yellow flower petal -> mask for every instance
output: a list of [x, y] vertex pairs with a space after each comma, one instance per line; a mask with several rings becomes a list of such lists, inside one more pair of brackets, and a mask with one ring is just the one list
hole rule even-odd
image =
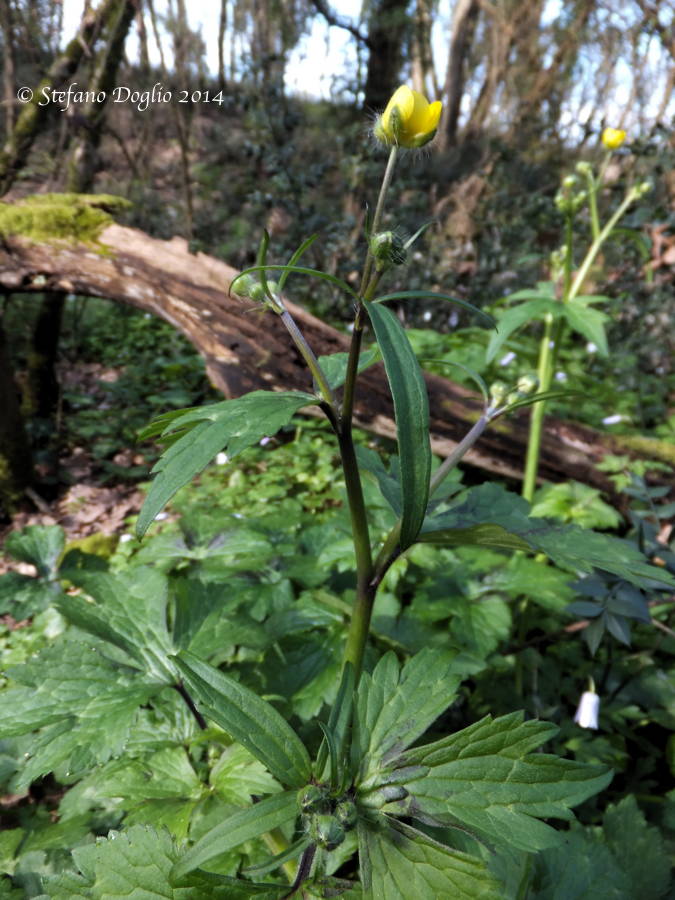
[[624, 130], [611, 128], [605, 128], [602, 134], [602, 142], [605, 148], [609, 150], [614, 150], [619, 148], [624, 143], [626, 136], [626, 131]]
[[423, 95], [405, 85], [398, 88], [389, 101], [375, 128], [375, 134], [378, 139], [389, 145], [395, 144], [409, 148], [422, 146], [432, 139], [438, 126], [443, 105], [438, 100], [430, 104]]

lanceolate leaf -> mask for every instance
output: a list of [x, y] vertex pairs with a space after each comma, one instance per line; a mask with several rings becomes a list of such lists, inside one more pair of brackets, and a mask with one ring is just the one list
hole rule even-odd
[[401, 823], [379, 816], [376, 820], [360, 822], [358, 830], [360, 866], [364, 900], [402, 900], [434, 898], [446, 898], [454, 900], [501, 900], [503, 894], [482, 860], [440, 844], [418, 831]]
[[423, 521], [428, 501], [431, 460], [428, 399], [425, 382], [418, 362], [403, 328], [393, 313], [383, 305], [365, 303], [383, 358], [394, 403], [402, 483], [402, 501], [401, 548], [406, 549], [415, 540]]
[[156, 475], [140, 514], [136, 527], [137, 535], [142, 536], [157, 514], [174, 494], [197, 474], [223, 449], [231, 459], [263, 437], [273, 434], [289, 422], [299, 408], [317, 402], [313, 395], [302, 392], [280, 392], [256, 391], [239, 398], [188, 411], [184, 415], [170, 420], [161, 436], [171, 437], [171, 431], [181, 434], [164, 452], [152, 470]]
[[409, 290], [405, 291], [400, 291], [378, 297], [373, 300], [374, 303], [381, 303], [395, 300], [418, 299], [434, 299], [443, 300], [460, 306], [470, 311], [475, 314], [481, 319], [483, 324], [490, 328], [494, 327], [495, 323], [492, 317], [469, 302], [456, 297], [437, 292], [429, 291], [422, 291]]
[[264, 833], [279, 827], [294, 819], [298, 813], [296, 791], [288, 791], [283, 793], [273, 795], [246, 809], [237, 812], [220, 823], [205, 835], [176, 863], [171, 871], [171, 880], [175, 881], [214, 858]]
[[406, 812], [410, 815], [420, 814], [430, 816], [439, 823], [463, 826], [492, 843], [508, 843], [521, 850], [536, 851], [555, 844], [560, 838], [560, 834], [538, 819], [549, 818], [573, 819], [569, 809], [606, 787], [613, 774], [603, 766], [591, 766], [551, 755], [531, 752], [558, 730], [550, 723], [522, 720], [522, 713], [515, 713], [496, 719], [488, 716], [471, 726], [432, 744], [412, 749], [402, 754], [397, 763], [403, 771], [416, 766], [431, 768], [426, 774], [406, 781], [405, 786], [412, 796], [408, 798]]
[[[333, 284], [355, 299], [359, 299], [357, 293], [343, 280], [320, 270], [294, 265], [286, 265], [278, 264], [276, 265], [258, 265], [247, 268], [240, 273], [239, 277], [246, 274], [252, 274], [257, 273], [263, 276], [271, 272], [280, 272], [287, 277], [291, 274], [302, 274], [321, 279]], [[234, 289], [236, 293], [236, 287]]]
[[311, 773], [310, 760], [306, 749], [294, 731], [272, 706], [248, 688], [188, 652], [184, 651], [175, 660], [178, 667], [185, 676], [188, 686], [201, 702], [203, 712], [252, 753], [283, 784], [298, 788], [308, 783]]
[[[652, 586], [656, 584], [675, 587], [675, 578], [663, 569], [652, 566], [633, 544], [623, 540], [576, 526], [563, 524], [543, 518], [529, 516], [529, 506], [524, 499], [494, 483], [486, 483], [470, 490], [459, 497], [448, 511], [426, 518], [418, 541], [444, 543], [444, 532], [450, 545], [458, 545], [464, 531], [469, 543], [475, 543], [475, 526], [497, 526], [528, 545], [532, 550], [544, 552], [557, 565], [565, 569], [590, 573], [595, 568], [615, 574], [637, 585]], [[507, 537], [501, 535], [506, 543], [489, 545], [506, 547]], [[500, 532], [495, 530], [494, 534], [499, 541]], [[514, 549], [514, 544], [506, 549]]]

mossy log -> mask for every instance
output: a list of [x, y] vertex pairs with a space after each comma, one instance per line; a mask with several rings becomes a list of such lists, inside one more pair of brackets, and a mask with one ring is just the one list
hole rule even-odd
[[[190, 254], [185, 239], [157, 240], [135, 229], [109, 223], [92, 243], [42, 242], [5, 233], [0, 249], [0, 288], [13, 292], [60, 292], [99, 297], [126, 303], [161, 317], [183, 333], [203, 355], [211, 382], [229, 399], [254, 389], [311, 389], [309, 374], [278, 317], [227, 293], [237, 270], [206, 254]], [[608, 453], [626, 453], [634, 457], [667, 459], [672, 450], [655, 441], [637, 448], [589, 427], [548, 416], [545, 423], [540, 472], [545, 480], [575, 479], [612, 494], [610, 481], [595, 465]], [[481, 400], [476, 394], [442, 377], [426, 375], [431, 411], [431, 439], [434, 452], [446, 457], [479, 415]], [[467, 456], [465, 462], [495, 475], [520, 480], [527, 441], [528, 411], [523, 411], [492, 426]], [[395, 437], [393, 410], [382, 365], [373, 366], [360, 377], [355, 408], [358, 426], [385, 437]], [[288, 307], [318, 356], [348, 349], [348, 337], [289, 301]]]

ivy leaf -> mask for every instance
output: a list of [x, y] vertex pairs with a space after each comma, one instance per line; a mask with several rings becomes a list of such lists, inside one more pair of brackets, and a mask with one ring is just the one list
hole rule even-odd
[[361, 783], [366, 779], [376, 785], [379, 771], [414, 742], [451, 703], [460, 679], [452, 670], [455, 655], [436, 649], [428, 648], [417, 653], [400, 669], [395, 653], [389, 652], [380, 659], [372, 674], [363, 673], [358, 689], [354, 722], [353, 749], [357, 760], [361, 759]]
[[295, 791], [288, 791], [268, 797], [249, 808], [237, 811], [208, 832], [190, 848], [174, 866], [171, 873], [172, 880], [176, 881], [186, 874], [245, 842], [294, 820], [298, 814], [297, 796]]
[[281, 392], [255, 391], [242, 397], [188, 411], [183, 415], [171, 419], [163, 431], [159, 441], [168, 436], [173, 439], [152, 470], [156, 475], [137, 521], [136, 530], [139, 537], [144, 534], [152, 521], [173, 495], [203, 469], [220, 451], [225, 450], [231, 459], [264, 437], [275, 433], [289, 422], [294, 414], [302, 407], [315, 403], [317, 399], [312, 394], [301, 392]]
[[384, 360], [385, 368], [394, 404], [401, 474], [401, 506], [402, 510], [400, 546], [402, 551], [412, 544], [418, 534], [424, 518], [428, 499], [431, 467], [431, 454], [429, 434], [429, 412], [427, 391], [421, 369], [404, 329], [394, 314], [384, 306], [365, 303]]
[[43, 883], [50, 900], [109, 900], [126, 897], [138, 900], [239, 900], [255, 895], [262, 900], [277, 900], [288, 892], [288, 885], [256, 884], [224, 876], [196, 873], [189, 876], [178, 886], [172, 885], [168, 877], [171, 867], [179, 857], [179, 853], [168, 832], [147, 826], [136, 825], [122, 832], [110, 832], [107, 839], [98, 839], [96, 843], [78, 847], [71, 852], [79, 872], [44, 876]]
[[248, 688], [204, 662], [189, 652], [184, 651], [175, 659], [189, 686], [203, 705], [204, 713], [253, 754], [281, 783], [299, 788], [308, 783], [311, 773], [310, 760], [306, 749], [294, 731], [273, 707]]
[[411, 767], [428, 767], [429, 771], [402, 782], [413, 797], [407, 798], [407, 814], [429, 816], [441, 824], [465, 827], [483, 839], [500, 844], [506, 842], [521, 850], [534, 851], [555, 845], [561, 834], [538, 819], [546, 818], [574, 819], [569, 809], [606, 787], [613, 775], [605, 767], [591, 766], [545, 754], [532, 752], [558, 731], [550, 722], [524, 721], [522, 713], [513, 713], [496, 719], [489, 716], [466, 728], [437, 742], [409, 750], [401, 755], [396, 765], [403, 773]]
[[358, 827], [359, 854], [364, 900], [408, 900], [412, 897], [429, 898], [452, 898], [456, 900], [500, 900], [502, 895], [498, 884], [489, 873], [484, 862], [463, 852], [444, 846], [418, 831], [401, 823], [380, 816], [374, 821], [362, 821]]

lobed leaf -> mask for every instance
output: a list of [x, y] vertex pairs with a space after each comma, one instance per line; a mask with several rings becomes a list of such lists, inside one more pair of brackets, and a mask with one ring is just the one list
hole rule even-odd
[[223, 449], [231, 459], [264, 437], [273, 434], [286, 425], [300, 408], [316, 402], [316, 398], [311, 394], [300, 392], [281, 392], [255, 391], [241, 397], [186, 412], [183, 416], [171, 419], [161, 435], [171, 437], [170, 432], [179, 432], [180, 436], [164, 452], [152, 470], [156, 475], [137, 521], [136, 532], [141, 537], [156, 516], [176, 492], [203, 469]]

